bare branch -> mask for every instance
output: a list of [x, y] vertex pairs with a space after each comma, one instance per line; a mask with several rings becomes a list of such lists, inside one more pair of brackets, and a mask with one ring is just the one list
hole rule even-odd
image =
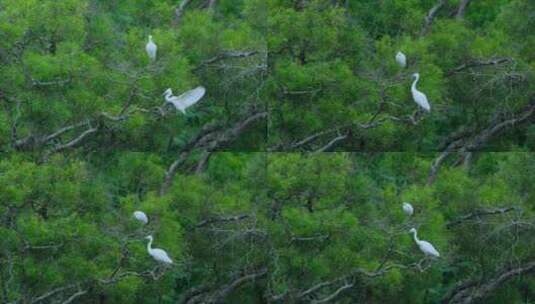
[[56, 85], [58, 86], [62, 86], [71, 82], [71, 78], [63, 79], [58, 79], [50, 81], [40, 81], [32, 78], [31, 81], [33, 86], [52, 86]]
[[465, 11], [468, 5], [471, 1], [472, 0], [461, 0], [461, 1], [458, 7], [456, 14], [456, 19], [463, 19]]
[[324, 146], [315, 151], [315, 153], [319, 153], [324, 152], [328, 150], [338, 142], [347, 138], [347, 135], [340, 135], [331, 140], [331, 141]]
[[[179, 156], [171, 165], [167, 171], [162, 185], [160, 189], [160, 195], [164, 195], [169, 187], [178, 169], [185, 161], [192, 152], [198, 150], [203, 150], [206, 152], [211, 152], [231, 141], [235, 140], [245, 129], [258, 120], [266, 117], [268, 112], [258, 112], [260, 113], [255, 113], [236, 123], [228, 129], [218, 130], [216, 124], [206, 125], [197, 136], [190, 140]], [[205, 162], [210, 155], [210, 153], [204, 155], [201, 159], [201, 169], [204, 165], [202, 162]], [[196, 167], [199, 168], [199, 163]]]
[[299, 241], [297, 242], [304, 241], [312, 241], [321, 240], [319, 241], [325, 240], [329, 238], [329, 235], [327, 234], [323, 235], [319, 235], [308, 237], [297, 237], [295, 236], [291, 238], [290, 242], [294, 242]]
[[87, 293], [89, 291], [85, 290], [80, 290], [78, 291], [72, 295], [67, 300], [62, 302], [62, 304], [69, 304], [71, 303], [79, 297]]
[[531, 261], [520, 267], [512, 269], [507, 269], [502, 271], [486, 281], [486, 282], [470, 280], [466, 283], [462, 283], [454, 288], [453, 292], [449, 292], [442, 301], [443, 303], [469, 304], [479, 301], [487, 297], [495, 290], [508, 281], [518, 276], [523, 275], [531, 274], [535, 273], [535, 261]]
[[447, 224], [447, 228], [451, 228], [466, 221], [471, 220], [475, 218], [479, 218], [484, 216], [493, 215], [503, 214], [518, 209], [515, 207], [503, 207], [505, 208], [484, 209], [480, 210], [476, 210], [468, 214], [462, 216], [455, 220], [450, 222]]
[[485, 60], [475, 60], [468, 63], [465, 63], [459, 66], [448, 71], [446, 75], [449, 76], [467, 69], [470, 68], [485, 66], [493, 65], [497, 65], [505, 63], [513, 62], [512, 58], [507, 58], [503, 57], [505, 58], [493, 58]]
[[197, 224], [196, 227], [199, 228], [210, 224], [217, 223], [221, 223], [221, 222], [225, 223], [239, 221], [250, 217], [249, 216], [248, 214], [241, 214], [243, 215], [239, 215], [227, 217], [213, 217], [202, 221]]
[[208, 3], [207, 7], [209, 8], [207, 9], [213, 9], [215, 7], [217, 0], [209, 0]]
[[65, 144], [62, 144], [55, 147], [46, 153], [44, 159], [47, 159], [49, 155], [72, 147], [76, 145], [82, 141], [83, 139], [89, 135], [98, 131], [98, 128], [94, 127], [90, 127], [90, 128], [81, 133], [79, 136], [73, 139]]
[[427, 183], [431, 185], [434, 181], [441, 164], [447, 156], [454, 152], [458, 153], [460, 156], [456, 164], [462, 163], [468, 155], [470, 153], [478, 150], [493, 137], [510, 127], [518, 126], [519, 125], [530, 120], [535, 115], [535, 103], [533, 102], [521, 111], [515, 114], [516, 118], [513, 118], [499, 122], [492, 122], [492, 124], [478, 134], [469, 139], [462, 138], [450, 143], [448, 147], [434, 160], [429, 174]]
[[325, 303], [330, 302], [330, 301], [335, 299], [339, 294], [345, 290], [346, 290], [353, 287], [355, 285], [352, 283], [345, 283], [344, 285], [339, 288], [334, 292], [326, 297], [319, 300], [313, 300], [312, 303], [317, 304]]
[[190, 0], [182, 0], [182, 1], [179, 6], [175, 9], [175, 17], [173, 22], [174, 26], [179, 25], [181, 19], [184, 13], [186, 6], [192, 1]]
[[434, 182], [439, 169], [442, 163], [450, 154], [451, 153], [461, 145], [463, 139], [459, 139], [449, 144], [447, 148], [433, 161], [431, 167], [430, 171], [428, 175], [427, 184], [430, 185]]
[[230, 50], [228, 51], [224, 51], [217, 55], [211, 58], [201, 62], [202, 63], [193, 70], [197, 70], [206, 65], [211, 64], [212, 64], [221, 60], [227, 59], [230, 58], [244, 58], [253, 56], [259, 53], [257, 52], [259, 51], [246, 51], [234, 50]]
[[17, 149], [31, 148], [37, 146], [48, 143], [50, 141], [62, 135], [66, 132], [74, 129], [88, 124], [88, 120], [82, 122], [66, 126], [59, 129], [53, 133], [49, 135], [45, 135], [40, 137], [37, 137], [33, 135], [28, 136], [22, 139], [17, 140], [13, 143], [13, 147]]
[[200, 174], [204, 169], [212, 153], [211, 151], [204, 151], [202, 155], [201, 154], [201, 158], [197, 163], [195, 171], [195, 174]]
[[35, 298], [31, 301], [32, 304], [41, 302], [41, 301], [45, 300], [50, 297], [58, 293], [66, 290], [71, 289], [79, 285], [75, 284], [72, 284], [65, 286], [56, 288], [42, 295]]
[[209, 291], [210, 291], [209, 286], [207, 285], [200, 285], [202, 286], [198, 286], [188, 289], [187, 291], [183, 292], [178, 302], [180, 304], [184, 304], [194, 302], [196, 297], [197, 297]]
[[267, 268], [262, 268], [261, 270], [255, 273], [245, 275], [235, 280], [221, 288], [213, 297], [215, 303], [222, 303], [225, 298], [236, 289], [250, 281], [253, 281], [266, 275], [267, 273]]
[[428, 12], [426, 16], [424, 21], [424, 25], [421, 31], [420, 35], [425, 35], [428, 31], [436, 15], [440, 9], [441, 8], [446, 4], [447, 0], [439, 0]]
[[482, 132], [469, 144], [464, 147], [461, 151], [474, 151], [480, 148], [484, 144], [488, 141], [494, 136], [505, 130], [506, 128], [514, 126], [519, 124], [525, 122], [531, 118], [535, 112], [535, 103], [531, 103], [533, 104], [528, 105], [524, 110], [516, 114], [517, 118], [509, 119], [495, 125], [490, 126]]

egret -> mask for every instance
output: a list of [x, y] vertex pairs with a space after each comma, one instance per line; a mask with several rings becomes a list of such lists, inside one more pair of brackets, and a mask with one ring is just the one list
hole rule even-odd
[[405, 54], [400, 51], [399, 50], [395, 57], [397, 63], [403, 68], [407, 67], [406, 66], [406, 58]]
[[148, 38], [149, 40], [147, 44], [146, 45], [146, 50], [147, 54], [151, 61], [152, 61], [156, 60], [157, 48], [156, 44], [154, 43], [152, 39], [152, 35], [149, 35]]
[[417, 236], [417, 232], [415, 228], [411, 228], [409, 232], [413, 233], [414, 239], [417, 244], [422, 252], [427, 256], [435, 257], [436, 258], [440, 257], [439, 253], [434, 247], [431, 243], [427, 242], [428, 241], [419, 240]]
[[167, 264], [173, 264], [173, 262], [166, 252], [164, 250], [157, 248], [151, 248], [152, 243], [153, 239], [152, 235], [150, 235], [145, 238], [149, 240], [149, 241], [147, 245], [147, 250], [148, 252], [156, 261], [161, 262]]
[[146, 224], [148, 223], [148, 218], [146, 214], [144, 212], [140, 211], [135, 211], [133, 214], [136, 219]]
[[173, 96], [171, 88], [169, 88], [164, 92], [165, 100], [173, 105], [176, 109], [180, 111], [184, 114], [186, 114], [186, 109], [191, 106], [198, 102], [204, 95], [206, 91], [205, 87], [200, 86], [196, 88], [188, 91], [187, 91], [179, 96]]
[[413, 206], [410, 203], [404, 202], [402, 208], [405, 213], [409, 216], [411, 216], [414, 212]]
[[414, 73], [412, 76], [414, 77], [414, 81], [411, 88], [413, 98], [415, 102], [425, 110], [428, 112], [430, 112], [431, 107], [425, 94], [421, 92], [416, 89], [416, 83], [418, 82], [419, 78], [419, 73]]

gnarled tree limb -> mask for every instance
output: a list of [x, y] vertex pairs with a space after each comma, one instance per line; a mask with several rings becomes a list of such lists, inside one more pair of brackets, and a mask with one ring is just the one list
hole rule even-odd
[[463, 19], [465, 11], [468, 5], [471, 1], [472, 0], [461, 0], [461, 1], [458, 7], [456, 14], [456, 19]]
[[469, 138], [461, 138], [449, 144], [447, 148], [433, 161], [428, 178], [427, 182], [429, 185], [433, 183], [435, 179], [440, 166], [447, 156], [454, 152], [460, 154], [457, 163], [462, 163], [462, 160], [470, 153], [478, 150], [491, 139], [508, 128], [517, 126], [530, 120], [535, 116], [535, 102], [532, 102], [521, 111], [515, 114], [515, 118], [500, 121], [500, 122], [493, 121], [491, 125], [484, 129], [478, 134]]
[[200, 150], [204, 152], [200, 162], [197, 166], [196, 172], [200, 172], [213, 151], [222, 146], [236, 139], [245, 129], [258, 120], [266, 117], [268, 112], [260, 112], [258, 113], [254, 113], [242, 120], [237, 122], [229, 128], [221, 130], [216, 129], [218, 125], [214, 124], [208, 125], [202, 129], [200, 133], [190, 141], [182, 151], [179, 156], [169, 167], [164, 178], [164, 181], [160, 189], [160, 195], [164, 195], [167, 191], [178, 169], [186, 160], [193, 151]]
[[468, 214], [462, 216], [455, 220], [448, 223], [447, 224], [447, 228], [451, 228], [466, 221], [471, 220], [475, 218], [479, 218], [485, 216], [501, 214], [502, 214], [518, 209], [515, 207], [506, 207], [502, 208], [486, 209], [476, 210]]
[[449, 303], [452, 304], [470, 304], [481, 300], [487, 297], [495, 290], [508, 281], [522, 275], [526, 275], [535, 273], [535, 261], [531, 261], [519, 267], [512, 269], [506, 269], [498, 273], [491, 278], [485, 281], [481, 280], [477, 281], [471, 280], [466, 283], [463, 283], [454, 288], [453, 292], [448, 293], [442, 301], [445, 304]]
[[224, 51], [217, 55], [209, 59], [202, 61], [200, 65], [193, 70], [197, 70], [206, 65], [214, 63], [219, 61], [222, 60], [230, 58], [245, 58], [253, 56], [259, 53], [255, 50], [251, 51], [229, 50], [228, 51]]
[[218, 223], [223, 222], [223, 223], [239, 221], [250, 217], [249, 216], [248, 214], [243, 214], [241, 215], [232, 216], [226, 217], [213, 217], [202, 221], [197, 224], [196, 227], [198, 228], [214, 223]]
[[436, 15], [442, 6], [444, 6], [447, 2], [447, 0], [439, 0], [428, 12], [424, 20], [424, 24], [421, 31], [420, 35], [425, 35], [428, 31]]
[[175, 17], [173, 21], [173, 25], [177, 26], [180, 22], [183, 15], [186, 7], [191, 1], [192, 0], [182, 0], [182, 1], [177, 7], [175, 10]]
[[476, 60], [466, 63], [463, 64], [448, 71], [446, 75], [449, 76], [467, 69], [470, 68], [485, 66], [494, 65], [498, 65], [500, 64], [512, 62], [513, 60], [512, 58], [508, 58], [504, 57], [505, 58], [493, 58], [485, 60]]

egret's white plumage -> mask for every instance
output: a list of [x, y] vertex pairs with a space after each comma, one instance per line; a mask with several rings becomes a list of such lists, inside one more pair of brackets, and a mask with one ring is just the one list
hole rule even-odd
[[151, 61], [157, 60], [156, 59], [157, 51], [157, 47], [155, 43], [153, 42], [152, 35], [149, 35], [148, 38], [149, 40], [147, 44], [146, 45], [146, 50], [147, 54]]
[[414, 213], [414, 209], [412, 205], [410, 203], [404, 202], [402, 208], [405, 213], [410, 216]]
[[439, 253], [434, 247], [431, 243], [427, 242], [428, 241], [419, 240], [417, 236], [417, 232], [415, 228], [411, 228], [409, 232], [413, 233], [414, 239], [420, 249], [425, 255], [437, 258], [441, 256], [440, 255]]
[[167, 264], [173, 264], [173, 262], [166, 252], [162, 249], [156, 248], [151, 248], [152, 243], [153, 239], [152, 235], [150, 235], [145, 238], [149, 240], [149, 241], [147, 245], [147, 250], [148, 252], [156, 261], [161, 262]]
[[146, 214], [144, 212], [140, 211], [135, 211], [133, 214], [136, 219], [146, 224], [148, 223], [148, 218]]
[[169, 88], [164, 92], [165, 100], [173, 105], [176, 109], [180, 111], [184, 114], [186, 114], [186, 109], [191, 106], [197, 103], [204, 95], [206, 91], [205, 87], [200, 86], [196, 88], [188, 91], [178, 96], [172, 96], [172, 90]]
[[399, 50], [395, 57], [397, 63], [403, 68], [407, 67], [406, 66], [406, 58], [405, 54], [400, 51]]
[[425, 94], [421, 92], [416, 89], [416, 83], [417, 83], [419, 79], [419, 74], [417, 73], [413, 73], [414, 81], [411, 88], [413, 98], [415, 102], [425, 110], [429, 112], [431, 108], [427, 98]]

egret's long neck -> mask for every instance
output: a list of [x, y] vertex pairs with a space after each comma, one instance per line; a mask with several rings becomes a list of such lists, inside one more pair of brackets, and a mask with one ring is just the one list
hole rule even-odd
[[148, 244], [147, 243], [147, 248], [148, 252], [151, 252], [152, 249], [151, 248], [152, 243], [153, 239], [151, 238], [150, 237]]
[[419, 240], [417, 236], [417, 231], [413, 231], [413, 235], [415, 242], [417, 242], [418, 244]]
[[412, 85], [412, 88], [411, 88], [414, 92], [416, 89], [416, 85], [419, 80], [419, 76], [415, 76], [415, 79]]

